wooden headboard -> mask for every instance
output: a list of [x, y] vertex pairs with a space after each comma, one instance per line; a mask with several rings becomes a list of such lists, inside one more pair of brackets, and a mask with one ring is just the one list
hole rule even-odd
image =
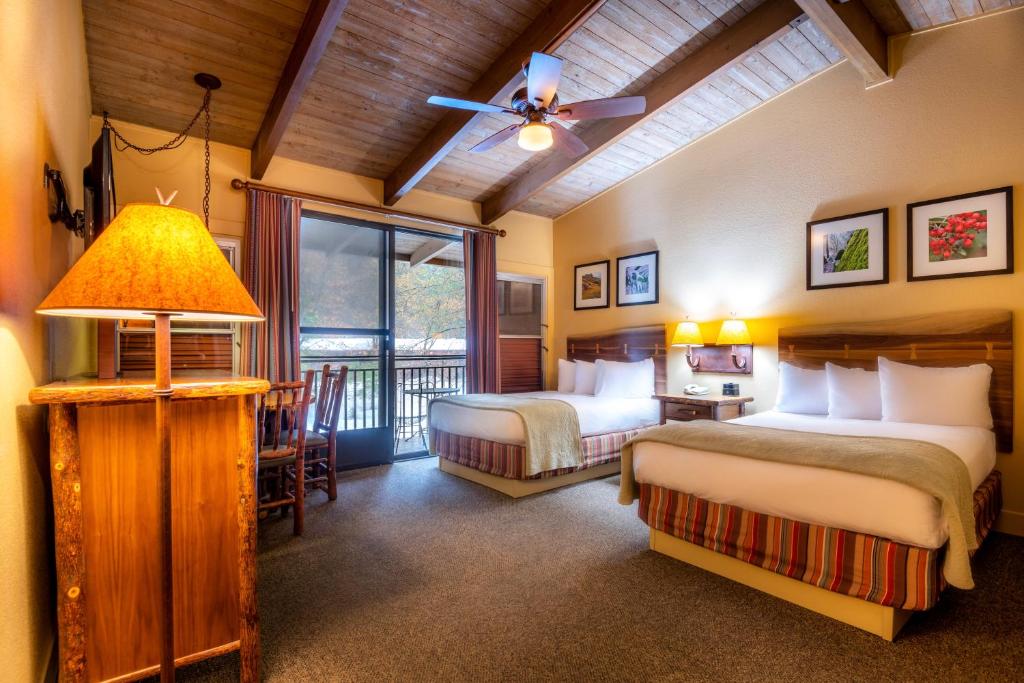
[[662, 324], [642, 327], [625, 328], [608, 332], [582, 336], [570, 336], [567, 340], [567, 359], [572, 360], [581, 360], [593, 362], [598, 359], [613, 361], [640, 361], [650, 357], [654, 360], [655, 370], [655, 384], [657, 393], [665, 393], [667, 383], [667, 352], [665, 328]]
[[1013, 420], [1014, 406], [1012, 312], [1004, 310], [983, 310], [919, 316], [909, 318], [857, 323], [842, 323], [779, 329], [779, 360], [810, 368], [823, 367], [827, 360], [843, 366], [876, 369], [878, 356], [896, 361], [921, 366], [962, 366], [986, 362], [993, 368], [990, 401], [998, 447], [1001, 452], [1011, 452], [1013, 447]]

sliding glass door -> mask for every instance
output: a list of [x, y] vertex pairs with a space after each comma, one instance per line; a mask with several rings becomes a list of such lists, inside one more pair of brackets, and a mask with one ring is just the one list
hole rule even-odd
[[426, 455], [428, 442], [427, 406], [432, 398], [465, 393], [465, 288], [462, 240], [456, 237], [366, 222], [327, 214], [303, 212], [300, 243], [300, 327], [302, 368], [320, 371], [324, 364], [349, 366], [349, 376], [339, 424], [338, 467], [353, 468]]
[[427, 454], [427, 406], [432, 398], [465, 393], [465, 338], [466, 326], [463, 248], [461, 239], [407, 229], [395, 229], [394, 289], [395, 311], [395, 398], [396, 430], [395, 449], [396, 459], [421, 457]]
[[392, 266], [394, 259], [393, 231], [388, 227], [326, 214], [304, 212], [301, 225], [300, 264], [300, 326], [302, 368], [320, 370], [325, 363], [349, 366], [349, 374], [339, 423], [338, 468], [351, 468], [392, 462], [394, 453], [393, 381], [394, 361]]

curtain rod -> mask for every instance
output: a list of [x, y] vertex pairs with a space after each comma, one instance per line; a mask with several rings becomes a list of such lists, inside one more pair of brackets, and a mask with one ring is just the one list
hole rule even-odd
[[395, 210], [385, 207], [381, 207], [320, 195], [259, 184], [236, 178], [231, 181], [231, 188], [238, 190], [251, 189], [265, 191], [322, 204], [344, 208], [377, 215], [387, 218], [404, 220], [439, 226], [466, 232], [478, 232], [489, 233], [503, 238], [507, 234], [505, 230], [436, 218], [414, 213]]

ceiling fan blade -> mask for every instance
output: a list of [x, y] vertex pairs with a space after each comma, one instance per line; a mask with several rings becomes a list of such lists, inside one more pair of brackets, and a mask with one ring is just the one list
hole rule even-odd
[[530, 102], [536, 106], [547, 107], [555, 96], [560, 79], [562, 67], [562, 60], [544, 53], [534, 52], [527, 68], [527, 89]]
[[513, 110], [503, 107], [486, 103], [481, 103], [465, 100], [440, 96], [431, 96], [426, 100], [429, 104], [446, 107], [467, 110], [492, 113], [518, 113]]
[[552, 130], [554, 147], [560, 152], [571, 158], [576, 158], [588, 152], [589, 148], [577, 135], [556, 122], [552, 122], [548, 124]]
[[487, 151], [504, 141], [510, 138], [516, 134], [523, 124], [515, 124], [505, 128], [486, 138], [476, 145], [469, 149], [470, 152], [479, 153]]
[[556, 116], [561, 120], [583, 120], [636, 115], [644, 113], [646, 109], [646, 98], [642, 96], [631, 96], [629, 97], [621, 97], [598, 99], [562, 105], [557, 108]]

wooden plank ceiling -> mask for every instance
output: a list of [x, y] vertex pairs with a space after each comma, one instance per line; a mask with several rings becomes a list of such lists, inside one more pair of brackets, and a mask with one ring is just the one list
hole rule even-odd
[[[277, 155], [380, 179], [386, 178], [433, 128], [447, 110], [426, 105], [429, 94], [462, 95], [487, 72], [489, 66], [544, 12], [550, 0], [350, 0], [277, 150]], [[109, 111], [112, 117], [175, 132], [184, 126], [197, 108], [202, 93], [191, 81], [193, 73], [206, 70], [221, 77], [225, 86], [214, 94], [212, 138], [230, 144], [251, 148], [309, 5], [307, 0], [83, 0], [94, 113]], [[519, 210], [556, 217], [845, 58], [814, 23], [803, 15], [769, 41], [763, 42], [520, 204]], [[636, 93], [756, 8], [761, 0], [608, 0], [553, 52], [565, 61], [559, 99], [564, 102]], [[485, 114], [444, 159], [419, 182], [417, 188], [475, 201], [487, 200], [553, 152], [527, 153], [510, 140], [484, 154], [469, 154], [468, 148], [511, 122], [504, 116]], [[1024, 0], [862, 0], [885, 34], [932, 26], [1019, 4]], [[593, 122], [575, 124], [579, 133]]]

